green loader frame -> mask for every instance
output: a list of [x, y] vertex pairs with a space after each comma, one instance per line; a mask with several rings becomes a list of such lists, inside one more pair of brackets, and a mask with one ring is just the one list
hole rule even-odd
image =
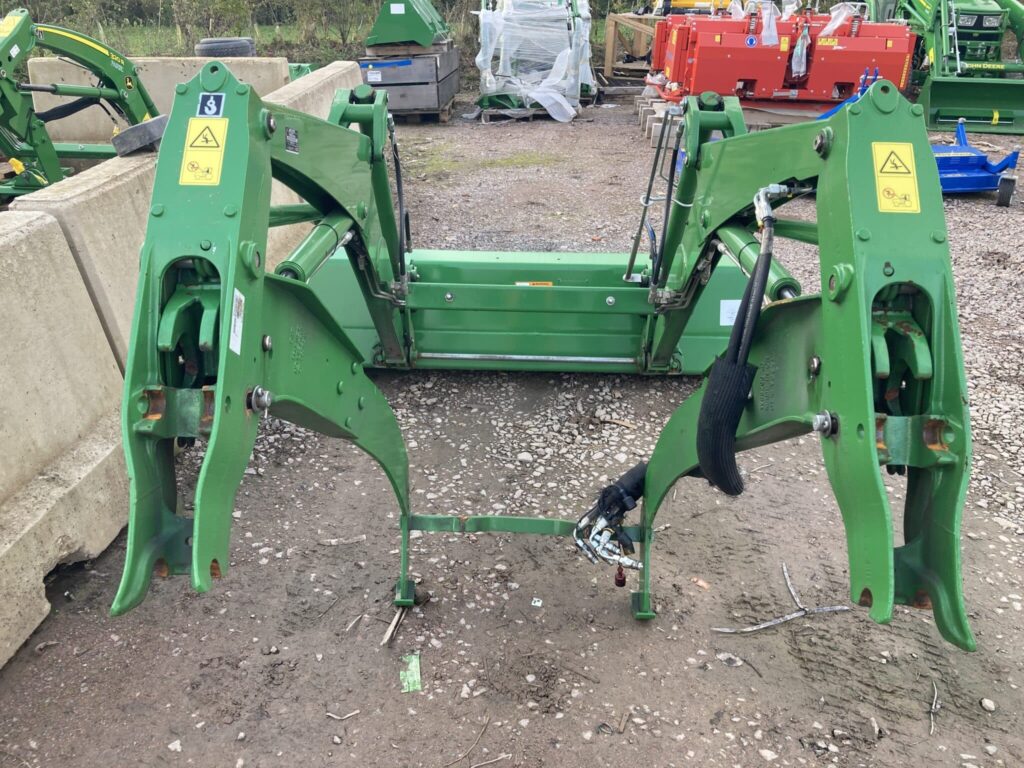
[[[72, 169], [62, 164], [70, 160], [100, 160], [114, 157], [117, 153], [112, 144], [53, 143], [47, 131], [46, 122], [69, 116], [103, 101], [131, 125], [143, 123], [159, 114], [130, 60], [103, 43], [77, 32], [52, 25], [34, 23], [25, 9], [10, 11], [0, 22], [0, 53], [6, 65], [0, 71], [0, 154], [7, 158], [14, 172], [13, 177], [0, 182], [0, 199], [20, 196], [57, 182], [72, 173]], [[99, 83], [94, 86], [64, 84], [31, 84], [19, 81], [18, 74], [24, 70], [30, 55], [37, 47], [51, 51], [91, 72]], [[43, 113], [35, 112], [32, 96], [36, 91], [75, 99]]]
[[[686, 150], [685, 166], [669, 176], [666, 227], [650, 254], [593, 255], [413, 251], [386, 95], [367, 86], [337, 92], [327, 121], [267, 103], [220, 64], [211, 62], [190, 82], [180, 86], [161, 146], [141, 266], [124, 392], [123, 427], [131, 500], [125, 569], [111, 612], [121, 615], [143, 601], [153, 574], [187, 574], [200, 593], [228, 570], [232, 504], [266, 413], [356, 444], [376, 460], [391, 483], [400, 511], [401, 554], [394, 603], [412, 605], [408, 542], [412, 531], [505, 532], [573, 537], [585, 556], [641, 570], [631, 609], [638, 619], [653, 619], [652, 574], [655, 519], [668, 491], [681, 477], [702, 478], [732, 495], [743, 491], [736, 452], [816, 431], [845, 527], [850, 565], [850, 595], [879, 623], [891, 621], [894, 603], [932, 608], [941, 635], [963, 649], [974, 647], [961, 592], [959, 529], [971, 455], [967, 397], [941, 195], [920, 106], [906, 102], [891, 83], [879, 80], [860, 101], [825, 120], [747, 134], [738, 101], [709, 94], [687, 99], [671, 151]], [[368, 367], [610, 371], [654, 375], [701, 369], [704, 384], [678, 406], [649, 459], [612, 485], [579, 521], [495, 515], [418, 515], [411, 506], [407, 455], [395, 414], [366, 372]], [[822, 290], [803, 295], [772, 253], [776, 237], [818, 245]], [[190, 517], [176, 491], [174, 447], [199, 440], [206, 444]], [[267, 268], [268, 228], [301, 221], [316, 222], [306, 239], [272, 271]], [[688, 334], [726, 296], [737, 319], [701, 348], [701, 333]], [[899, 543], [882, 474], [905, 474], [907, 489]], [[786, 218], [779, 212], [790, 199], [815, 194], [817, 221]], [[272, 179], [296, 191], [307, 203], [282, 207], [269, 204]], [[196, 117], [197, 98], [223, 93], [222, 115]], [[397, 212], [389, 183], [388, 156], [396, 171]], [[196, 139], [208, 133], [216, 140], [197, 151]]]

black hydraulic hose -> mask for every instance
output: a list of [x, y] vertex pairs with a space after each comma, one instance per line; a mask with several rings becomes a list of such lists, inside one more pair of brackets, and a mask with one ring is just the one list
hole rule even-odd
[[[737, 363], [738, 355], [745, 329], [745, 325], [747, 313], [746, 310], [750, 303], [750, 299], [753, 283], [753, 279], [749, 278], [746, 283], [745, 289], [740, 301], [738, 314], [731, 330], [730, 337], [723, 358], [731, 364]], [[742, 323], [739, 321], [743, 319]]]
[[408, 212], [405, 207], [404, 193], [398, 144], [395, 138], [394, 129], [392, 124], [390, 131], [398, 208], [399, 252], [400, 277], [404, 277], [406, 273], [406, 253], [411, 250], [411, 243], [410, 220]]
[[666, 203], [664, 212], [661, 245], [656, 262], [652, 264], [651, 285], [657, 287], [660, 280], [660, 269], [664, 259], [665, 237], [668, 227], [671, 209], [674, 204], [674, 197], [675, 178], [681, 140], [683, 130], [677, 130], [675, 143], [671, 157]]
[[44, 123], [60, 120], [73, 115], [90, 107], [101, 103], [100, 99], [96, 97], [83, 97], [73, 101], [61, 104], [43, 112], [37, 112], [36, 117]]
[[705, 383], [705, 391], [699, 412], [696, 444], [700, 474], [728, 495], [739, 495], [743, 490], [744, 485], [736, 463], [735, 452], [736, 432], [752, 387], [757, 368], [748, 362], [750, 352], [766, 289], [772, 257], [774, 217], [770, 215], [763, 218], [763, 231], [759, 255], [744, 293], [725, 354], [713, 363]]
[[[652, 164], [645, 197], [641, 214], [641, 222], [636, 233], [624, 276], [626, 280], [630, 279], [634, 268], [642, 232], [646, 227], [650, 242], [654, 244], [653, 227], [649, 224], [648, 214], [655, 181], [657, 177], [664, 149], [665, 135], [672, 120], [664, 120], [661, 125], [655, 157]], [[657, 252], [654, 248], [650, 254], [652, 266], [657, 259]]]
[[649, 241], [649, 256], [653, 264], [657, 257], [657, 250], [658, 244], [657, 235], [652, 224], [648, 221], [645, 221], [645, 225]]
[[750, 290], [750, 297], [744, 309], [745, 313], [742, 336], [737, 353], [737, 362], [746, 363], [749, 353], [765, 293], [773, 254], [774, 224], [775, 218], [768, 215], [764, 221], [759, 257], [749, 282]]

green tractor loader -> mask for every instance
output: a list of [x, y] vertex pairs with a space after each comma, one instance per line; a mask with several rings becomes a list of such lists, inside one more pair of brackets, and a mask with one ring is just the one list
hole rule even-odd
[[[919, 38], [914, 56], [911, 88], [918, 92], [918, 102], [924, 107], [928, 128], [935, 130], [954, 130], [962, 117], [969, 131], [1024, 135], [1024, 64], [1021, 57], [1024, 40], [1024, 4], [1016, 0], [881, 0], [874, 6], [874, 19], [905, 19]], [[1009, 46], [1010, 33], [1016, 37], [1017, 46]], [[1012, 48], [1009, 57], [1005, 53], [1007, 48]]]
[[[130, 60], [99, 41], [77, 32], [52, 25], [34, 23], [25, 9], [9, 12], [0, 22], [0, 54], [6, 64], [0, 70], [0, 152], [11, 167], [11, 176], [0, 182], [0, 199], [20, 196], [62, 180], [73, 171], [64, 164], [69, 160], [98, 160], [113, 157], [119, 152], [113, 144], [53, 143], [45, 127], [48, 122], [66, 118], [96, 105], [111, 109], [134, 127], [151, 120], [159, 114]], [[49, 50], [91, 72], [97, 82], [90, 86], [61, 83], [45, 84], [23, 82], [19, 77], [31, 53], [37, 49]], [[32, 93], [46, 93], [72, 99], [44, 112], [36, 112]], [[128, 142], [121, 151], [133, 149]]]

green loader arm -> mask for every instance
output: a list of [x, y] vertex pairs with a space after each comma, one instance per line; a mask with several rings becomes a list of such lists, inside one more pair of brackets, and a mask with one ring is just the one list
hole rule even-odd
[[[130, 124], [137, 124], [155, 117], [158, 112], [130, 60], [102, 43], [79, 33], [56, 26], [34, 23], [25, 9], [18, 9], [7, 14], [0, 23], [0, 54], [6, 63], [0, 74], [0, 151], [11, 163], [17, 173], [14, 178], [0, 185], [0, 196], [17, 196], [59, 181], [69, 172], [61, 166], [61, 159], [113, 157], [115, 153], [112, 146], [54, 145], [44, 127], [47, 120], [61, 118], [101, 100], [107, 103]], [[74, 61], [97, 77], [97, 86], [83, 86], [64, 84], [30, 84], [19, 81], [16, 76], [37, 46]], [[32, 97], [34, 91], [75, 98], [75, 102], [60, 106], [44, 114], [35, 113]]]
[[[132, 492], [125, 571], [111, 612], [120, 615], [143, 600], [153, 572], [190, 574], [194, 589], [205, 592], [226, 569], [234, 497], [253, 448], [260, 417], [267, 412], [358, 445], [378, 461], [389, 478], [404, 513], [409, 509], [407, 456], [397, 423], [384, 397], [363, 372], [364, 360], [315, 292], [298, 274], [331, 271], [327, 258], [347, 245], [375, 318], [388, 323], [398, 307], [381, 297], [393, 279], [394, 220], [389, 189], [373, 186], [383, 164], [384, 134], [366, 135], [342, 125], [384, 123], [385, 102], [369, 88], [339, 92], [328, 121], [264, 102], [216, 61], [179, 89], [161, 147], [141, 265], [124, 392], [123, 437]], [[187, 516], [175, 489], [174, 444], [208, 441], [195, 492], [192, 517]], [[267, 227], [307, 220], [320, 222], [274, 274], [266, 272]], [[273, 178], [299, 193], [308, 204], [271, 210], [270, 193]], [[212, 95], [215, 115], [195, 116]]]
[[[653, 359], [667, 353], [721, 255], [765, 248], [750, 233], [758, 227], [753, 202], [760, 190], [779, 185], [776, 207], [792, 195], [815, 190], [817, 224], [771, 216], [774, 233], [819, 245], [821, 293], [772, 302], [759, 314], [746, 363], [750, 377], [730, 396], [713, 368], [703, 387], [680, 407], [662, 433], [646, 474], [644, 528], [649, 528], [668, 490], [681, 476], [705, 476], [729, 494], [743, 490], [732, 456], [740, 451], [815, 431], [820, 433], [823, 456], [847, 533], [851, 599], [869, 607], [874, 621], [890, 622], [894, 603], [933, 608], [937, 625], [944, 638], [967, 650], [975, 647], [963, 603], [959, 546], [961, 512], [968, 484], [971, 448], [965, 379], [941, 193], [920, 106], [907, 103], [889, 81], [878, 81], [861, 100], [828, 119], [744, 136], [737, 100], [690, 96], [682, 130], [688, 152], [673, 206], [655, 298], [667, 307], [651, 331]], [[881, 469], [907, 477], [902, 544], [894, 545], [893, 516]], [[722, 427], [713, 417], [724, 408], [732, 417], [724, 459], [703, 431]], [[723, 131], [725, 140], [709, 142], [712, 131]]]

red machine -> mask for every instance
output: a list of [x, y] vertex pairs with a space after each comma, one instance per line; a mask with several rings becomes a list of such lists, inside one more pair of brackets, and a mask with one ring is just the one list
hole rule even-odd
[[785, 20], [775, 19], [778, 43], [764, 45], [762, 34], [765, 20], [759, 8], [740, 20], [722, 16], [672, 15], [659, 22], [651, 61], [656, 71], [663, 71], [665, 77], [648, 79], [666, 100], [680, 101], [684, 96], [708, 91], [737, 96], [752, 106], [779, 106], [786, 103], [827, 108], [852, 96], [865, 69], [876, 70], [903, 90], [906, 86], [916, 37], [904, 24], [867, 22], [857, 13], [839, 23], [827, 36], [821, 34], [833, 17], [826, 14], [799, 14]]

